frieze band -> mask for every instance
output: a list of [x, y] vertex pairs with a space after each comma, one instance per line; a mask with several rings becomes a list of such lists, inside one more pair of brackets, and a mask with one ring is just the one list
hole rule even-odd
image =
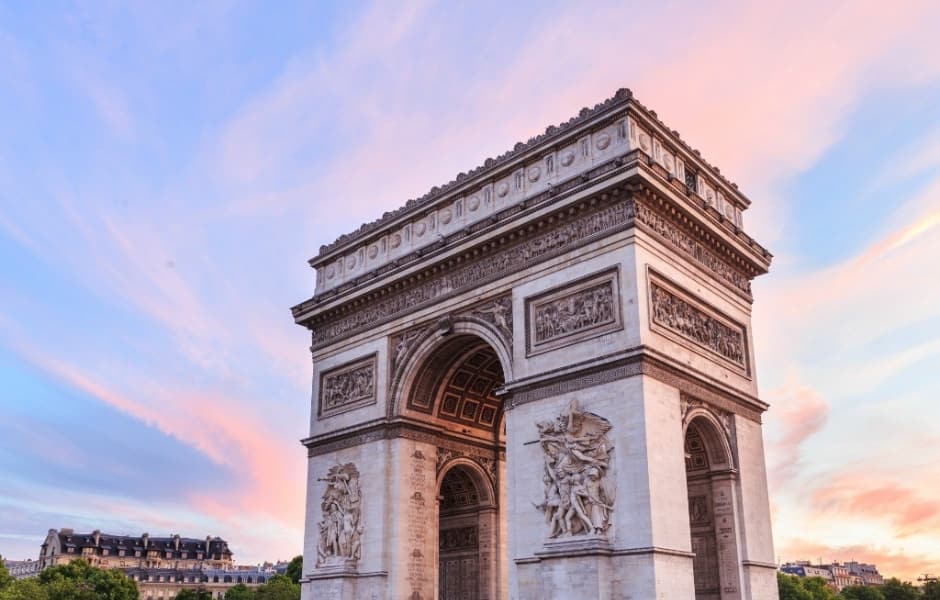
[[739, 368], [746, 371], [748, 366], [746, 344], [746, 334], [744, 326], [718, 315], [718, 311], [708, 307], [701, 300], [694, 300], [690, 293], [682, 291], [679, 287], [654, 277], [651, 271], [649, 280], [650, 292], [650, 319], [652, 328], [661, 332], [665, 330], [732, 363]]
[[492, 253], [473, 263], [434, 277], [429, 280], [397, 293], [346, 316], [315, 326], [313, 333], [313, 347], [318, 348], [346, 336], [350, 336], [393, 318], [449, 296], [478, 287], [483, 283], [520, 270], [598, 238], [629, 227], [633, 222], [636, 206], [631, 198], [603, 206], [598, 210], [566, 220], [557, 219], [558, 224], [550, 230]]
[[526, 313], [528, 321], [527, 344], [528, 355], [532, 355], [572, 344], [623, 328], [619, 292], [619, 275], [616, 268], [600, 274], [591, 276], [579, 281], [526, 300]]

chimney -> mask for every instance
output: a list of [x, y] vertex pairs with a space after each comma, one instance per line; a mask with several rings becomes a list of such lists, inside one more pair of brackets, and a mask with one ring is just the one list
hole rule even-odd
[[142, 544], [145, 549], [147, 548], [149, 544], [149, 540], [150, 536], [149, 533], [144, 533], [141, 538], [142, 540]]
[[101, 535], [100, 530], [94, 530], [92, 534], [95, 544], [96, 548], [100, 546], [100, 541]]

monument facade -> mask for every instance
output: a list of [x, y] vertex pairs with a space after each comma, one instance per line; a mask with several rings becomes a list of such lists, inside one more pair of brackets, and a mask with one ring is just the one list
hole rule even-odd
[[499, 600], [560, 599], [767, 600], [777, 597], [761, 424], [766, 405], [757, 396], [751, 332], [751, 279], [768, 271], [771, 255], [744, 232], [743, 214], [750, 200], [625, 89], [612, 98], [415, 200], [325, 247], [310, 262], [318, 274], [314, 296], [292, 308], [295, 321], [312, 331], [313, 385], [310, 436], [303, 441], [309, 454], [303, 599]]

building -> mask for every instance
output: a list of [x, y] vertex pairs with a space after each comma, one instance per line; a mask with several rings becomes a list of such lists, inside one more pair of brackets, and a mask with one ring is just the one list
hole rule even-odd
[[265, 583], [278, 571], [273, 567], [236, 566], [233, 561], [233, 555], [226, 541], [218, 537], [208, 536], [204, 539], [186, 538], [176, 535], [165, 537], [152, 537], [147, 532], [138, 537], [103, 533], [98, 530], [87, 533], [78, 533], [71, 529], [50, 529], [41, 547], [39, 561], [34, 561], [36, 571], [82, 559], [99, 568], [122, 570], [137, 583], [142, 600], [166, 600], [174, 598], [181, 589], [203, 587], [211, 592], [213, 598], [221, 598], [227, 589], [239, 583], [254, 587]]
[[802, 577], [817, 577], [825, 580], [827, 584], [836, 589], [834, 574], [829, 569], [824, 566], [811, 566], [808, 562], [798, 561], [798, 562], [785, 564], [780, 567], [780, 571], [785, 573]]
[[233, 566], [232, 553], [229, 549], [227, 542], [218, 537], [208, 537], [204, 539], [184, 538], [178, 535], [167, 537], [151, 537], [147, 532], [138, 537], [121, 535], [103, 534], [98, 530], [88, 533], [77, 533], [70, 529], [50, 529], [42, 545], [39, 559], [41, 568], [67, 563], [78, 558], [83, 558], [94, 566], [103, 568], [174, 569], [199, 569], [203, 568], [222, 569]]
[[[321, 248], [309, 264], [317, 271], [314, 294], [291, 309], [296, 323], [310, 330], [313, 367], [310, 434], [303, 442], [308, 462], [303, 598], [480, 598], [720, 600], [774, 600], [778, 597], [761, 422], [768, 405], [759, 398], [754, 366], [751, 281], [769, 270], [772, 255], [746, 232], [744, 213], [752, 201], [626, 89], [616, 95], [415, 199]], [[374, 174], [382, 162], [361, 165]]]
[[4, 559], [4, 564], [11, 576], [17, 579], [21, 579], [38, 575], [40, 568], [40, 562], [31, 560], [31, 559], [23, 561], [8, 560]]
[[793, 575], [809, 577], [815, 576], [824, 578], [835, 590], [840, 591], [846, 587], [859, 585], [870, 586], [878, 586], [883, 585], [884, 581], [883, 577], [878, 571], [875, 565], [865, 563], [851, 562], [842, 563], [836, 562], [825, 564], [812, 565], [809, 561], [797, 561], [781, 565], [780, 571]]
[[861, 580], [861, 585], [872, 586], [880, 586], [884, 584], [884, 578], [878, 571], [876, 565], [852, 561], [843, 563], [850, 575], [856, 577]]

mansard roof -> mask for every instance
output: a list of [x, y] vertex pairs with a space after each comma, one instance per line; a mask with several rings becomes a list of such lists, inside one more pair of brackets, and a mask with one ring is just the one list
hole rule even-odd
[[738, 191], [738, 185], [721, 174], [720, 170], [703, 159], [700, 152], [687, 144], [676, 130], [671, 129], [659, 119], [656, 112], [648, 109], [634, 98], [631, 89], [620, 88], [608, 99], [591, 107], [583, 107], [577, 115], [558, 125], [548, 126], [543, 133], [530, 138], [525, 142], [517, 142], [512, 149], [494, 158], [488, 158], [480, 165], [468, 172], [461, 172], [451, 181], [440, 186], [435, 186], [421, 197], [408, 200], [404, 205], [395, 210], [383, 214], [379, 219], [362, 225], [355, 231], [340, 236], [332, 242], [321, 247], [317, 256], [309, 262], [314, 266], [334, 250], [365, 237], [405, 215], [417, 213], [473, 180], [482, 180], [535, 148], [549, 146], [572, 133], [581, 125], [631, 104], [641, 109], [645, 116], [653, 121], [670, 135], [670, 140], [690, 155], [694, 156], [694, 161], [709, 172], [710, 176], [734, 192], [735, 199], [745, 208], [750, 205], [750, 200]]
[[[232, 555], [227, 542], [218, 536], [203, 539], [174, 536], [164, 537], [153, 537], [146, 533], [139, 536], [118, 535], [95, 531], [87, 533], [75, 532], [69, 528], [58, 531], [54, 530], [50, 531], [57, 536], [62, 547], [110, 549], [119, 550], [152, 550], [177, 552], [176, 544], [178, 539], [179, 545], [179, 553], [185, 551], [190, 552], [205, 551], [208, 541], [210, 552], [218, 552], [225, 555]], [[94, 540], [98, 535], [98, 542]]]

